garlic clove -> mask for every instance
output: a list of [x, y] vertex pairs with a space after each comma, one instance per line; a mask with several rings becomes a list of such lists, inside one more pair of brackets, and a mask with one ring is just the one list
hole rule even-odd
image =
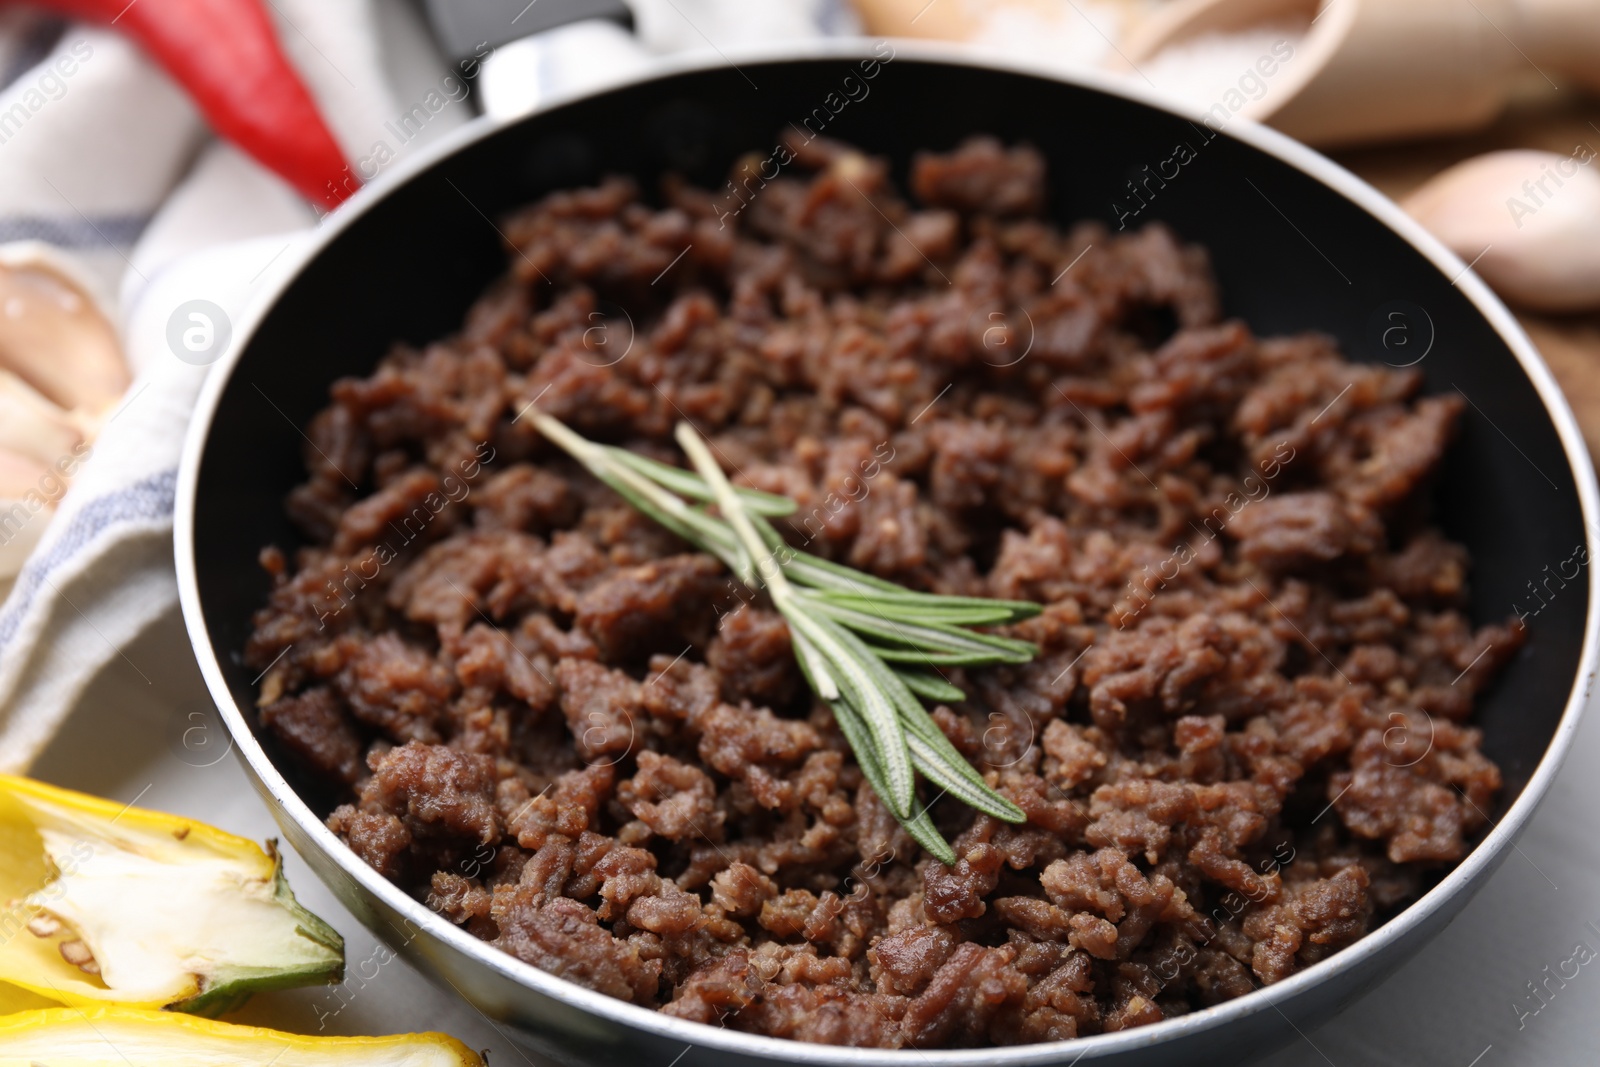
[[59, 408], [78, 411], [93, 418], [104, 414], [121, 398], [130, 381], [115, 329], [100, 312], [92, 293], [60, 256], [38, 242], [23, 242], [0, 247], [0, 369], [9, 370]]
[[90, 287], [61, 253], [38, 241], [0, 245], [0, 583], [16, 575], [44, 532], [73, 472], [102, 421], [127, 390], [129, 377], [115, 329], [102, 313]]
[[1465, 261], [1477, 260], [1474, 269], [1505, 299], [1534, 310], [1571, 311], [1600, 307], [1600, 161], [1587, 145], [1578, 145], [1570, 155], [1528, 150], [1494, 152], [1462, 162], [1434, 177], [1404, 201], [1402, 206]]
[[12, 372], [0, 369], [0, 448], [48, 465], [69, 456], [82, 443], [84, 436], [69, 414], [52, 403]]
[[0, 499], [0, 595], [5, 591], [9, 582], [19, 574], [29, 555], [37, 545], [53, 512], [49, 509], [43, 514], [36, 515], [28, 513], [25, 519], [13, 524], [5, 523], [5, 516], [15, 513], [19, 507], [27, 514], [27, 505], [18, 500]]
[[15, 576], [38, 541], [54, 511], [55, 500], [50, 496], [52, 486], [58, 494], [62, 486], [61, 481], [50, 477], [51, 472], [45, 465], [30, 458], [0, 448], [0, 584]]
[[0, 447], [0, 499], [21, 498], [30, 491], [42, 494], [41, 481], [48, 472], [47, 464]]

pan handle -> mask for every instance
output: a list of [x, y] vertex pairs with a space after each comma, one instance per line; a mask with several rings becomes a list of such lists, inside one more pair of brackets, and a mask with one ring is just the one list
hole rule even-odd
[[453, 0], [424, 0], [428, 22], [444, 56], [453, 63], [479, 54], [482, 48], [496, 49], [528, 36], [582, 21], [595, 19], [608, 21], [626, 30], [634, 28], [631, 9], [621, 0]]
[[591, 18], [520, 38], [498, 48], [483, 61], [479, 85], [484, 113], [498, 120], [523, 115], [560, 98], [595, 89], [627, 79], [651, 63], [651, 57], [630, 31], [611, 19]]

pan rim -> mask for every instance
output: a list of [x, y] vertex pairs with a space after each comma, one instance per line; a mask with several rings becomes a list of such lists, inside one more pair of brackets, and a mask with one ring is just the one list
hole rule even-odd
[[[350, 225], [399, 187], [448, 157], [525, 119], [583, 99], [684, 74], [733, 66], [882, 58], [869, 38], [731, 47], [726, 54], [661, 60], [646, 72], [556, 100], [532, 112], [475, 120], [404, 160], [360, 190], [290, 251], [293, 263], [252, 298], [234, 333], [234, 343], [207, 375], [185, 438], [176, 491], [174, 542], [180, 602], [190, 640], [211, 695], [255, 781], [344, 874], [391, 910], [455, 951], [514, 983], [598, 1018], [673, 1042], [781, 1062], [858, 1067], [903, 1067], [913, 1056], [935, 1067], [976, 1064], [1010, 1067], [1057, 1062], [1069, 1048], [1085, 1061], [1177, 1041], [1288, 1003], [1310, 989], [1390, 948], [1432, 918], [1452, 898], [1493, 872], [1542, 800], [1567, 754], [1592, 688], [1600, 647], [1600, 579], [1590, 567], [1584, 636], [1572, 687], [1549, 744], [1515, 801], [1484, 837], [1440, 882], [1383, 926], [1330, 957], [1280, 982], [1215, 1006], [1147, 1026], [1062, 1041], [975, 1050], [878, 1050], [822, 1045], [734, 1031], [676, 1018], [606, 996], [527, 964], [455, 927], [360, 860], [296, 794], [268, 757], [232, 696], [204, 619], [194, 552], [194, 518], [200, 468], [220, 400], [246, 345], [299, 274]], [[1468, 266], [1376, 189], [1321, 154], [1267, 127], [1237, 118], [1221, 132], [1305, 174], [1384, 224], [1455, 283], [1509, 349], [1535, 390], [1560, 439], [1587, 531], [1600, 531], [1600, 486], [1575, 416], [1538, 351], [1506, 307]], [[894, 40], [892, 59], [1026, 75], [1088, 89], [1193, 120], [1199, 112], [1152, 89], [1095, 70], [1066, 71], [1036, 61], [963, 46]]]

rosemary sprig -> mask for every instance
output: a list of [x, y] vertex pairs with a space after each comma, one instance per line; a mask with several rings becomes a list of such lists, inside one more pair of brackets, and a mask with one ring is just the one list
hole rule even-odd
[[975, 809], [1008, 822], [1024, 822], [1025, 812], [992, 789], [940, 730], [920, 701], [960, 701], [966, 695], [937, 673], [937, 667], [1029, 662], [1038, 652], [1029, 642], [969, 629], [1013, 622], [1039, 613], [1035, 603], [920, 593], [790, 547], [767, 519], [792, 513], [797, 506], [786, 497], [732, 486], [703, 438], [686, 422], [678, 424], [675, 435], [694, 471], [669, 466], [617, 447], [589, 441], [549, 415], [533, 410], [528, 417], [537, 429], [645, 515], [722, 561], [747, 587], [764, 589], [788, 624], [799, 665], [814, 691], [829, 705], [869, 784], [914, 840], [939, 861], [952, 866], [957, 859], [914, 792], [916, 775]]

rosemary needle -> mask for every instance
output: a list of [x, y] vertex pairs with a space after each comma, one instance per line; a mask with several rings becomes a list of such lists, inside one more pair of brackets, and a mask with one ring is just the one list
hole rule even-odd
[[947, 866], [956, 863], [954, 851], [939, 833], [915, 790], [916, 775], [973, 809], [1008, 822], [1024, 822], [1026, 813], [992, 788], [939, 729], [920, 700], [961, 701], [966, 694], [926, 667], [1026, 663], [1038, 652], [1031, 643], [968, 628], [1005, 624], [1037, 614], [1039, 606], [1030, 602], [925, 594], [791, 548], [767, 519], [793, 513], [797, 505], [783, 496], [733, 486], [700, 435], [685, 421], [674, 432], [693, 470], [670, 466], [617, 447], [590, 442], [553, 417], [533, 410], [529, 419], [545, 437], [571, 455], [639, 511], [727, 565], [746, 586], [763, 588], [788, 624], [799, 665], [813, 690], [829, 705], [870, 786], [918, 844]]

